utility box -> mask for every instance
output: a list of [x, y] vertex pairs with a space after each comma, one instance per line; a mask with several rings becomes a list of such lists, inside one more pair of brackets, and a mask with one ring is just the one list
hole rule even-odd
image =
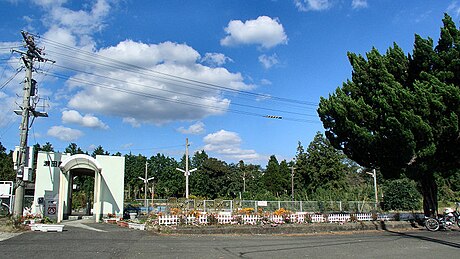
[[32, 181], [33, 179], [33, 169], [29, 167], [25, 167], [24, 170], [23, 175], [22, 177], [23, 181]]
[[[31, 147], [27, 147], [25, 161], [25, 167], [27, 167], [33, 169], [34, 165], [34, 148], [33, 146]], [[14, 151], [13, 154], [13, 160], [14, 170], [18, 170], [18, 167], [21, 161], [20, 160], [20, 147], [18, 146], [16, 146]]]

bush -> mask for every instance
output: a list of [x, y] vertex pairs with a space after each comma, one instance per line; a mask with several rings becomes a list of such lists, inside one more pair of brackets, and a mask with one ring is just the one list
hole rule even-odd
[[408, 211], [417, 210], [421, 208], [421, 196], [419, 192], [416, 187], [416, 183], [410, 179], [404, 178], [402, 179], [390, 180], [385, 183], [383, 187], [384, 193], [384, 210], [404, 210]]

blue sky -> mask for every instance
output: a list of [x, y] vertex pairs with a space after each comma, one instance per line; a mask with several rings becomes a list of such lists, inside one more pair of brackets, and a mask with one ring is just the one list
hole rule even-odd
[[[40, 107], [45, 99], [49, 118], [36, 118], [30, 131], [29, 144], [51, 142], [57, 151], [62, 151], [72, 142], [90, 153], [98, 144], [111, 153], [115, 152], [151, 155], [161, 153], [178, 158], [185, 152], [185, 138], [189, 138], [191, 152], [204, 149], [209, 155], [231, 163], [241, 160], [265, 166], [270, 155], [290, 161], [295, 155], [298, 141], [307, 147], [317, 131], [324, 131], [316, 112], [320, 96], [326, 97], [351, 76], [351, 69], [346, 56], [347, 51], [364, 54], [374, 46], [382, 53], [395, 42], [407, 53], [411, 52], [415, 33], [437, 40], [444, 11], [449, 13], [458, 26], [460, 17], [460, 1], [332, 0], [269, 0], [251, 1], [245, 0], [223, 1], [156, 0], [152, 1], [110, 0], [73, 1], [69, 0], [0, 0], [0, 142], [10, 150], [19, 143], [19, 117], [12, 112], [21, 101], [24, 70], [13, 77], [21, 63], [17, 54], [11, 54], [10, 48], [21, 49], [21, 29], [36, 34], [37, 45], [44, 48], [45, 57], [57, 62], [53, 65], [49, 63], [36, 64], [37, 72], [33, 74], [39, 85]], [[282, 120], [265, 118], [264, 115], [283, 116]]]

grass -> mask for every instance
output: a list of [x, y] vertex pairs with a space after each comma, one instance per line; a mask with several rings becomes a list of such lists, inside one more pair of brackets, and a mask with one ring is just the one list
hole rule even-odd
[[26, 230], [25, 225], [22, 224], [22, 222], [15, 220], [11, 217], [5, 216], [4, 217], [0, 217], [0, 232], [10, 232], [8, 233], [22, 232]]

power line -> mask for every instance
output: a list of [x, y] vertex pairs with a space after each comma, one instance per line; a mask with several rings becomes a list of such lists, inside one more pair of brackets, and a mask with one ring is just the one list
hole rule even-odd
[[[58, 52], [53, 52], [58, 54], [61, 56], [67, 57], [71, 60], [73, 64], [78, 63], [74, 60], [79, 60], [83, 62], [81, 65], [92, 64], [90, 65], [97, 64], [119, 70], [123, 70], [123, 72], [130, 72], [135, 73], [136, 76], [139, 76], [139, 74], [144, 75], [151, 77], [152, 75], [143, 71], [139, 71], [139, 69], [132, 70], [131, 68], [125, 69], [117, 66], [104, 64], [96, 61], [97, 60], [91, 59], [92, 61], [88, 63], [88, 58], [77, 57], [68, 55], [63, 53], [61, 54]], [[190, 89], [192, 88], [198, 90], [195, 86], [195, 84], [191, 84], [187, 82], [182, 81], [172, 80], [169, 78], [161, 78], [154, 75], [152, 81], [161, 82], [180, 87], [184, 89]], [[64, 69], [71, 70], [75, 72], [96, 75], [96, 74], [79, 69], [56, 65], [56, 66], [60, 67]], [[182, 92], [175, 91], [174, 94], [189, 95]], [[113, 77], [104, 76], [98, 75], [98, 76], [106, 78], [113, 79]], [[167, 91], [169, 90], [159, 88], [155, 88], [155, 89], [162, 91]], [[300, 104], [285, 103], [288, 105], [298, 105]], [[205, 88], [198, 86], [202, 89], [208, 90], [211, 88]], [[298, 113], [298, 115], [302, 115], [311, 116], [306, 114]], [[307, 107], [303, 107], [303, 109], [312, 109]], [[202, 96], [194, 96], [198, 98], [202, 98]], [[146, 87], [154, 88], [153, 87], [144, 85]], [[211, 90], [217, 90], [221, 91], [222, 90], [216, 89]], [[268, 97], [265, 94], [264, 97]], [[297, 108], [301, 108], [299, 105]]]
[[4, 83], [0, 86], [0, 90], [1, 90], [10, 82], [22, 71], [23, 67], [22, 67], [18, 69], [17, 69], [15, 74], [14, 74], [8, 79], [7, 79], [5, 83]]
[[[295, 103], [304, 105], [317, 106], [317, 103], [309, 102], [281, 97], [273, 96], [241, 90], [219, 85], [201, 81], [178, 76], [150, 69], [148, 69], [132, 64], [124, 62], [111, 58], [98, 54], [80, 49], [57, 42], [52, 40], [37, 36], [41, 38], [45, 42], [58, 48], [62, 48], [66, 50], [72, 50], [74, 53], [75, 51], [92, 58], [83, 60], [89, 62], [87, 61], [92, 60], [88, 63], [98, 64], [114, 68], [121, 69], [129, 68], [134, 69], [138, 72], [138, 70], [145, 71], [164, 76], [163, 79], [176, 80], [187, 83], [202, 87], [216, 89], [235, 93], [244, 94], [256, 97], [263, 98], [268, 98], [279, 101], [291, 103]], [[114, 63], [118, 65], [122, 65], [125, 67], [115, 67], [111, 65], [95, 62], [94, 57], [98, 58], [102, 61], [107, 62]], [[70, 56], [74, 59], [82, 59], [75, 56]], [[60, 55], [65, 54], [65, 53], [54, 52]], [[48, 50], [48, 52], [53, 52], [52, 50]]]
[[[63, 68], [77, 72], [86, 74], [94, 76], [119, 82], [126, 84], [139, 86], [163, 92], [165, 92], [177, 95], [177, 94], [204, 100], [212, 100], [212, 98], [185, 93], [164, 89], [158, 87], [154, 87], [149, 85], [131, 82], [111, 77], [89, 72], [58, 65], [54, 65], [57, 67]], [[274, 112], [278, 112], [305, 116], [316, 117], [316, 115], [312, 115], [304, 113], [295, 112], [284, 110], [269, 108], [262, 107], [251, 105], [232, 102], [231, 104], [237, 106], [256, 109], [270, 111]], [[91, 82], [90, 80], [85, 82]], [[101, 83], [96, 83], [99, 84]]]
[[[195, 107], [211, 109], [216, 111], [220, 111], [224, 112], [227, 111], [238, 114], [260, 117], [265, 117], [266, 115], [258, 113], [253, 112], [245, 111], [229, 108], [221, 108], [214, 106], [197, 103], [183, 100], [176, 99], [172, 99], [157, 95], [132, 90], [124, 89], [99, 82], [99, 83], [94, 82], [78, 78], [76, 78], [65, 75], [54, 73], [49, 74], [61, 79], [65, 79], [71, 81], [84, 84], [111, 90], [139, 96], [142, 97], [151, 98], [171, 103], [178, 103], [183, 105], [187, 105]], [[313, 120], [299, 119], [287, 117], [283, 120], [301, 122], [316, 123], [318, 122]]]

